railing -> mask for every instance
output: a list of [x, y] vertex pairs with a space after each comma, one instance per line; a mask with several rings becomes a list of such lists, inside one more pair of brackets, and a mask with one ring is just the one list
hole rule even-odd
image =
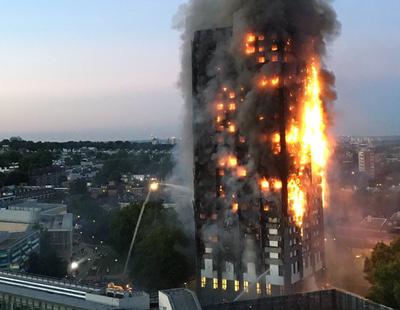
[[266, 298], [262, 298], [254, 300], [231, 303], [226, 303], [207, 306], [203, 307], [203, 310], [241, 310], [245, 309], [260, 310], [333, 310], [394, 310], [394, 309], [380, 305], [356, 295], [340, 290], [324, 290], [326, 291], [321, 291], [299, 294]]
[[61, 279], [48, 277], [44, 277], [30, 274], [24, 273], [5, 271], [0, 271], [0, 276], [11, 277], [9, 278], [19, 279], [46, 284], [50, 284], [66, 288], [77, 289], [90, 293], [100, 294], [103, 290], [103, 287], [92, 286], [79, 283], [65, 279]]

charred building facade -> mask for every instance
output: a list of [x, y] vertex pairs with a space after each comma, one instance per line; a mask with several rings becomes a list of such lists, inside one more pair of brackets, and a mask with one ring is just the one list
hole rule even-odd
[[296, 37], [273, 27], [265, 26], [258, 29], [238, 29], [234, 27], [196, 31], [192, 44], [192, 67], [193, 115], [195, 212], [197, 252], [196, 282], [199, 299], [204, 305], [229, 300], [281, 295], [303, 290], [306, 282], [319, 277], [324, 268], [324, 241], [323, 218], [324, 175], [318, 165], [314, 166], [312, 157], [316, 157], [304, 139], [307, 131], [304, 118], [305, 110], [304, 103], [312, 94], [314, 67], [310, 54], [304, 55], [297, 46]]

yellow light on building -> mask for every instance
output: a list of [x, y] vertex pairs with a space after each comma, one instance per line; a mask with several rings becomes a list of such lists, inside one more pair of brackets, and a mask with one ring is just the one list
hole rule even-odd
[[266, 291], [268, 295], [271, 295], [272, 293], [272, 285], [270, 284], [266, 284]]
[[257, 283], [256, 286], [258, 296], [259, 295], [261, 294], [261, 287], [260, 283]]
[[236, 293], [237, 292], [240, 290], [240, 282], [237, 280], [235, 280], [235, 289], [234, 287]]
[[223, 290], [227, 290], [227, 280], [226, 279], [222, 279], [222, 288]]
[[217, 278], [213, 278], [213, 289], [218, 289], [218, 279]]
[[204, 288], [206, 287], [206, 279], [207, 278], [203, 277], [201, 279], [201, 287]]
[[244, 281], [244, 290], [247, 294], [249, 291], [249, 282], [248, 281]]

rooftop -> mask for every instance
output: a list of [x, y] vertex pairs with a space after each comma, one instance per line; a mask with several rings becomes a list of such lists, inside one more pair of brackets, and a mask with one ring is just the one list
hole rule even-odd
[[201, 307], [199, 302], [195, 294], [191, 291], [187, 289], [181, 288], [177, 288], [179, 289], [173, 289], [160, 291], [160, 295], [164, 294], [167, 297], [170, 304], [174, 310], [178, 310], [182, 309], [187, 310], [201, 310]]
[[52, 218], [50, 222], [47, 222], [47, 227], [49, 231], [60, 230], [62, 230], [71, 231], [73, 226], [73, 214], [71, 213], [61, 215], [57, 215]]
[[41, 300], [56, 304], [65, 305], [74, 309], [102, 309], [106, 310], [115, 309], [149, 309], [149, 296], [143, 292], [134, 292], [132, 296], [121, 298], [115, 298], [104, 296], [105, 288], [85, 285], [72, 281], [38, 276], [20, 273], [0, 271], [0, 293], [16, 296], [23, 296], [35, 300]]
[[5, 222], [0, 222], [0, 232], [11, 232], [9, 233], [22, 232], [27, 231], [30, 226], [31, 225], [27, 223], [23, 223]]

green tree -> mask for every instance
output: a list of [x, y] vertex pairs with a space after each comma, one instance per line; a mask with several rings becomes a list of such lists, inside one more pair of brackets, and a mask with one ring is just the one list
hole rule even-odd
[[26, 172], [32, 172], [32, 170], [37, 169], [44, 168], [52, 166], [52, 162], [55, 158], [52, 152], [40, 150], [36, 152], [31, 154], [25, 154], [21, 159], [19, 163], [20, 165], [20, 170]]
[[372, 284], [368, 297], [372, 300], [376, 302], [396, 309], [400, 309], [400, 239], [397, 240], [388, 245], [379, 242], [375, 247], [370, 258], [366, 258], [364, 271], [365, 271], [367, 280]]
[[[171, 209], [167, 209], [163, 207], [161, 202], [151, 202], [147, 206], [143, 216], [134, 248], [132, 254], [130, 267], [130, 275], [134, 281], [134, 285], [144, 289], [153, 290], [162, 289], [180, 286], [189, 279], [192, 273], [191, 263], [187, 256], [184, 254], [186, 249], [190, 246], [189, 240], [182, 229], [182, 225], [177, 218], [177, 214]], [[135, 204], [120, 210], [114, 217], [111, 226], [111, 239], [113, 247], [119, 252], [122, 257], [126, 257], [134, 229], [140, 212], [141, 204]]]
[[156, 290], [179, 287], [188, 280], [191, 274], [188, 258], [182, 253], [182, 248], [188, 246], [189, 242], [181, 229], [174, 227], [158, 226], [149, 231], [146, 236], [138, 241], [133, 253], [131, 265], [131, 277], [142, 287], [151, 290]]

